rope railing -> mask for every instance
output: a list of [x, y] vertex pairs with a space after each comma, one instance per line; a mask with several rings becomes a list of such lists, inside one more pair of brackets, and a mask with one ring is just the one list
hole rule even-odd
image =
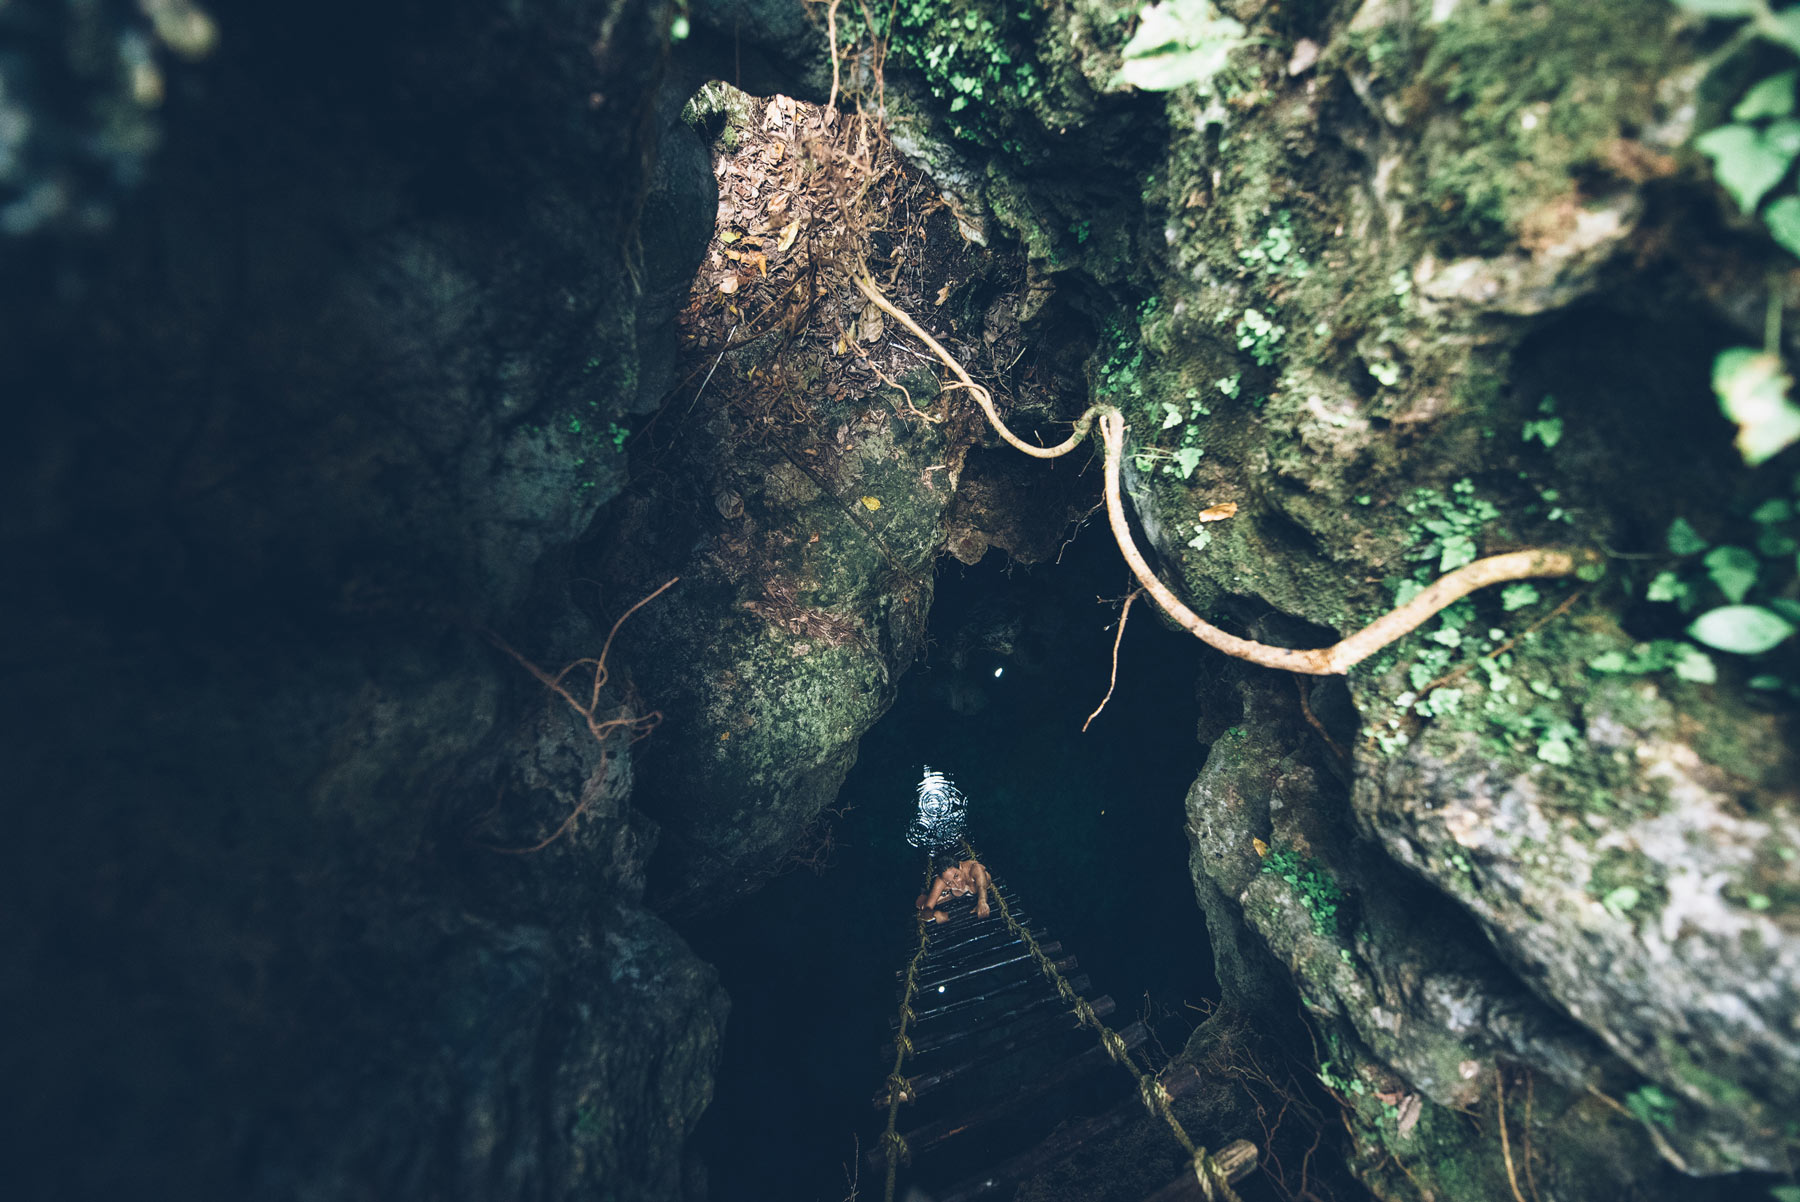
[[[1228, 1176], [1205, 1147], [1196, 1144], [1173, 1113], [1171, 1095], [1159, 1080], [1144, 1072], [1130, 1057], [1129, 1049], [1117, 1032], [1108, 1027], [1092, 1007], [1060, 972], [1052, 958], [1041, 949], [1031, 931], [1014, 917], [1003, 895], [995, 888], [994, 896], [1007, 927], [1025, 946], [1040, 971], [1077, 1016], [1079, 1023], [1093, 1030], [1110, 1057], [1132, 1074], [1138, 1088], [1139, 1098], [1148, 1112], [1164, 1121], [1190, 1161], [1197, 1182], [1207, 1202], [1242, 1202], [1230, 1186]], [[981, 859], [967, 839], [962, 846], [968, 859]]]
[[[895, 1061], [887, 1080], [889, 1092], [886, 1127], [880, 1141], [886, 1162], [884, 1202], [893, 1202], [898, 1165], [910, 1158], [906, 1142], [896, 1131], [899, 1104], [907, 1098], [907, 1082], [902, 1072], [905, 1060], [912, 1050], [907, 1026], [917, 1018], [911, 1005], [916, 992], [919, 969], [924, 960], [930, 939], [930, 924], [927, 916], [922, 910], [918, 916], [919, 934], [918, 946], [908, 966], [903, 996], [898, 1013], [898, 1026], [895, 1037]], [[931, 872], [927, 868], [925, 887], [929, 892]]]

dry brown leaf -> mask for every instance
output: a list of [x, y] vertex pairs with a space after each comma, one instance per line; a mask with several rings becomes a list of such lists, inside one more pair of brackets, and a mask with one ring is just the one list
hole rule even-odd
[[1422, 1105], [1419, 1094], [1409, 1094], [1398, 1106], [1398, 1136], [1403, 1139], [1409, 1138], [1420, 1117]]
[[785, 253], [792, 247], [797, 238], [801, 221], [797, 218], [790, 222], [781, 230], [777, 247], [778, 253]]
[[727, 275], [719, 280], [718, 287], [719, 292], [726, 295], [734, 294], [738, 286], [738, 281], [735, 275]]
[[1224, 520], [1234, 516], [1239, 508], [1235, 502], [1226, 502], [1211, 506], [1201, 511], [1196, 517], [1199, 522], [1204, 523]]
[[720, 242], [728, 245], [738, 240], [743, 237], [742, 233], [738, 231], [728, 229], [720, 233], [719, 238]]
[[947, 300], [950, 294], [952, 286], [951, 282], [946, 282], [941, 288], [934, 301], [934, 306], [942, 306]]

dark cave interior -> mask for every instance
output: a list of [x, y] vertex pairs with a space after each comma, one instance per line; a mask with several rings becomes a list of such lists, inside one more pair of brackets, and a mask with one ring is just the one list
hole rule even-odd
[[701, 956], [717, 966], [733, 1003], [715, 1095], [697, 1137], [713, 1188], [750, 1189], [761, 1197], [837, 1199], [849, 1193], [849, 1170], [881, 1125], [869, 1100], [887, 1070], [878, 1052], [897, 1001], [893, 978], [914, 938], [911, 901], [924, 864], [902, 838], [923, 765], [949, 772], [970, 799], [971, 836], [987, 864], [1080, 959], [1095, 988], [1119, 1001], [1119, 1022], [1145, 1016], [1165, 1051], [1177, 1052], [1217, 989], [1203, 917], [1193, 900], [1179, 803], [1207, 752], [1195, 739], [1200, 648], [1138, 609], [1120, 645], [1117, 690], [1085, 735], [1081, 725], [1105, 692], [1125, 571], [1103, 531], [1089, 526], [1065, 549], [1061, 563], [1009, 568], [997, 552], [970, 568], [946, 559], [938, 572], [928, 655], [906, 676], [894, 707], [864, 739], [831, 829], [762, 892], [724, 914], [693, 922], [684, 932]]

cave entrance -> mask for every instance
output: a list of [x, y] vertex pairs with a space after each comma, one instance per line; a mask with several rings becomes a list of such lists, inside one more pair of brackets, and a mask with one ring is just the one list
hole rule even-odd
[[716, 1191], [731, 1195], [755, 1181], [758, 1196], [834, 1200], [850, 1194], [856, 1163], [883, 1119], [869, 1101], [890, 1067], [878, 1054], [897, 1002], [894, 976], [916, 937], [911, 912], [924, 864], [903, 839], [923, 765], [950, 773], [970, 799], [970, 833], [986, 862], [1080, 960], [1095, 989], [1117, 999], [1120, 1019], [1145, 1018], [1165, 1053], [1176, 1053], [1218, 992], [1206, 930], [1191, 884], [1181, 802], [1207, 750], [1196, 741], [1201, 646], [1136, 607], [1119, 650], [1118, 689], [1085, 735], [1080, 728], [1107, 689], [1119, 596], [1126, 590], [1127, 572], [1101, 526], [1089, 525], [1054, 564], [1010, 568], [997, 552], [969, 568], [946, 558], [938, 568], [929, 653], [903, 679], [893, 708], [864, 738], [836, 814], [779, 877], [749, 902], [699, 923], [689, 934], [698, 953], [717, 966], [733, 1004], [713, 1101], [694, 1141]]

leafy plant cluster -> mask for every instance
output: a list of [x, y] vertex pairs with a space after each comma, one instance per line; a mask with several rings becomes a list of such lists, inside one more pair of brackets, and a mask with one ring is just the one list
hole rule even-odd
[[1133, 455], [1134, 466], [1141, 472], [1155, 471], [1160, 463], [1161, 474], [1189, 479], [1204, 455], [1201, 421], [1212, 413], [1200, 398], [1199, 389], [1189, 387], [1184, 398], [1185, 404], [1164, 401], [1160, 403], [1163, 414], [1159, 433], [1179, 430], [1178, 445], [1172, 450], [1147, 446], [1138, 448]]
[[[1751, 84], [1733, 108], [1730, 121], [1699, 136], [1693, 145], [1712, 162], [1715, 177], [1746, 216], [1758, 216], [1775, 241], [1789, 252], [1800, 256], [1800, 193], [1796, 193], [1794, 164], [1800, 160], [1800, 117], [1796, 114], [1800, 67], [1789, 67]], [[1757, 465], [1800, 438], [1800, 409], [1790, 398], [1791, 381], [1782, 365], [1772, 336], [1762, 352], [1750, 347], [1729, 348], [1715, 359], [1713, 385], [1724, 414], [1739, 425], [1738, 446], [1747, 463]], [[1738, 34], [1739, 41], [1760, 40], [1800, 55], [1800, 4], [1777, 10], [1766, 0], [1674, 0], [1683, 10], [1705, 17], [1746, 19]]]
[[[1800, 475], [1793, 480], [1793, 498], [1777, 496], [1766, 499], [1749, 514], [1748, 546], [1735, 543], [1709, 544], [1686, 519], [1676, 518], [1666, 534], [1666, 547], [1679, 562], [1656, 573], [1644, 590], [1645, 601], [1675, 606], [1683, 616], [1693, 615], [1685, 631], [1691, 640], [1715, 650], [1748, 657], [1764, 655], [1790, 640], [1800, 628], [1800, 599], [1796, 599], [1796, 577], [1800, 572]], [[1716, 680], [1716, 668], [1709, 656], [1689, 642], [1666, 638], [1637, 646], [1629, 653], [1613, 650], [1590, 661], [1589, 667], [1600, 672], [1641, 674], [1671, 669], [1681, 678], [1709, 684]], [[1771, 670], [1754, 675], [1748, 683], [1753, 689], [1784, 692], [1800, 700], [1800, 682], [1788, 681]]]
[[1097, 369], [1092, 391], [1096, 400], [1114, 405], [1122, 410], [1130, 410], [1128, 403], [1143, 399], [1143, 349], [1139, 341], [1129, 333], [1123, 322], [1114, 319], [1108, 323], [1101, 340], [1106, 352]]
[[[1472, 562], [1477, 557], [1478, 547], [1476, 538], [1483, 526], [1499, 517], [1501, 512], [1494, 504], [1476, 495], [1474, 483], [1466, 477], [1452, 484], [1449, 495], [1430, 488], [1415, 489], [1412, 498], [1402, 503], [1402, 508], [1415, 519], [1409, 531], [1414, 545], [1406, 558], [1417, 561], [1437, 560], [1435, 573], [1440, 575]], [[1418, 574], [1427, 577], [1434, 573], [1427, 569]], [[1410, 597], [1400, 597], [1396, 603], [1402, 603]]]
[[1345, 896], [1335, 881], [1321, 865], [1291, 848], [1272, 848], [1263, 860], [1262, 871], [1276, 876], [1294, 888], [1299, 901], [1311, 918], [1315, 933], [1326, 938], [1336, 938], [1338, 932], [1337, 915]]
[[[575, 414], [566, 414], [544, 426], [530, 425], [523, 427], [525, 432], [567, 442], [574, 454], [572, 466], [579, 468], [622, 454], [631, 432], [629, 428], [615, 421], [601, 421], [595, 411], [585, 417]], [[599, 479], [595, 476], [583, 480], [577, 487], [583, 491], [597, 487]], [[598, 411], [599, 401], [591, 400], [585, 403], [588, 410]]]
[[[1800, 70], [1791, 68], [1774, 73], [1751, 86], [1731, 111], [1731, 122], [1711, 130], [1695, 140], [1695, 146], [1712, 161], [1717, 179], [1746, 215], [1756, 215], [1765, 197], [1790, 177], [1790, 169], [1800, 155], [1800, 120], [1795, 120], [1796, 84]], [[1675, 0], [1677, 6], [1691, 13], [1711, 17], [1748, 18], [1742, 33], [1800, 54], [1800, 5], [1777, 12], [1767, 0]], [[1760, 214], [1771, 235], [1788, 250], [1800, 256], [1800, 200], [1791, 183]]]
[[[1530, 753], [1542, 761], [1565, 767], [1573, 762], [1579, 734], [1555, 705], [1563, 691], [1548, 681], [1524, 678], [1517, 672], [1507, 630], [1482, 623], [1476, 602], [1468, 597], [1444, 609], [1423, 639], [1406, 670], [1406, 689], [1393, 698], [1395, 709], [1375, 736], [1378, 747], [1391, 754], [1411, 741], [1402, 723], [1406, 713], [1433, 719], [1463, 712], [1470, 690], [1445, 679], [1458, 659], [1476, 656], [1465, 678], [1485, 686], [1480, 711], [1502, 747]], [[1454, 483], [1447, 494], [1436, 489], [1420, 488], [1401, 507], [1415, 519], [1409, 528], [1411, 547], [1406, 556], [1416, 564], [1412, 577], [1396, 586], [1395, 604], [1405, 604], [1434, 577], [1473, 561], [1479, 553], [1478, 539], [1484, 527], [1501, 516], [1497, 505], [1477, 495], [1472, 481], [1465, 478]], [[1542, 601], [1538, 585], [1517, 581], [1500, 589], [1501, 611], [1512, 614]]]
[[1262, 237], [1255, 245], [1239, 250], [1239, 259], [1247, 266], [1266, 275], [1297, 280], [1306, 278], [1310, 273], [1310, 267], [1298, 250], [1293, 232], [1291, 215], [1284, 210], [1279, 212]]
[[1256, 308], [1245, 308], [1235, 327], [1237, 349], [1248, 350], [1258, 364], [1267, 367], [1275, 362], [1276, 348], [1286, 332], [1285, 327], [1274, 322]]
[[[954, 135], [1021, 154], [1023, 147], [1005, 134], [1009, 124], [1004, 110], [1027, 107], [1040, 98], [1043, 86], [1029, 49], [1039, 15], [1035, 0], [1015, 0], [983, 4], [973, 0], [901, 0], [892, 10], [893, 48], [905, 63], [921, 72], [933, 96], [948, 103]], [[874, 13], [878, 36], [885, 33], [886, 12]]]

